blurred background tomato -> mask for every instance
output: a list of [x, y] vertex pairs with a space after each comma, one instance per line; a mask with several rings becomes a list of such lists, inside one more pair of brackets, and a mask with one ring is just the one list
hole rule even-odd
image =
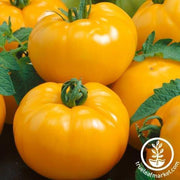
[[[92, 0], [93, 3], [104, 2], [111, 2], [116, 4], [126, 11], [131, 17], [132, 17], [142, 3], [146, 1], [144, 0]], [[68, 7], [78, 7], [80, 0], [63, 0], [63, 1], [67, 6]]]

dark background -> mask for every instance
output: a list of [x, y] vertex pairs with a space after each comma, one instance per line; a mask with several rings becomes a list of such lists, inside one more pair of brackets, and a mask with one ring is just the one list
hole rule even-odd
[[[36, 173], [26, 166], [18, 154], [18, 153], [15, 146], [13, 137], [12, 126], [10, 125], [5, 125], [4, 129], [1, 135], [0, 136], [0, 180], [48, 180], [45, 178], [40, 176]], [[139, 152], [129, 146], [128, 146], [125, 154], [121, 160], [108, 174], [98, 180], [134, 180], [136, 165], [135, 167], [135, 162], [139, 161], [140, 157]]]

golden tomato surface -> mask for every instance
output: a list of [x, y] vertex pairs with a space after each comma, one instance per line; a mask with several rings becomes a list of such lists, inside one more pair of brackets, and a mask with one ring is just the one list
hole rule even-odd
[[48, 82], [38, 86], [28, 92], [21, 102], [19, 107], [15, 115], [14, 124], [13, 128], [16, 146], [25, 163], [34, 170], [40, 174], [51, 179], [94, 179], [99, 177], [110, 171], [115, 164], [120, 160], [125, 150], [128, 141], [129, 125], [129, 119], [127, 111], [120, 99], [112, 90], [98, 83], [90, 83], [84, 84], [88, 91], [88, 97], [84, 104], [70, 108], [63, 104], [61, 98], [61, 92], [62, 84]]
[[[161, 87], [163, 83], [167, 83], [171, 81], [173, 79], [180, 78], [180, 63], [172, 60], [168, 60], [154, 57], [156, 58], [148, 58], [141, 62], [133, 62], [131, 65], [119, 80], [112, 85], [112, 89], [119, 95], [126, 107], [129, 113], [130, 117], [132, 117], [132, 116], [143, 102], [152, 95], [153, 95], [153, 90]], [[136, 131], [135, 124], [138, 124], [140, 127], [144, 121], [140, 120], [135, 123], [132, 124], [130, 130], [130, 136], [129, 143], [134, 147], [138, 149], [140, 149], [142, 145], [140, 142]]]
[[63, 21], [61, 17], [57, 15], [51, 15], [42, 19], [33, 30], [29, 39], [29, 56], [38, 74], [46, 81], [59, 82], [64, 82], [74, 77], [78, 79], [82, 78], [82, 82], [99, 82], [106, 85], [111, 83], [118, 79], [126, 69], [131, 62], [135, 54], [137, 37], [135, 25], [131, 19], [122, 9], [111, 3], [99, 3], [92, 6], [88, 19], [80, 19], [73, 22], [69, 22]]

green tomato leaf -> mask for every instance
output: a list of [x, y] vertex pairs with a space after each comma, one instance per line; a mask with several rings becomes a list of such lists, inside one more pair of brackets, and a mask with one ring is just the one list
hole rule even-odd
[[9, 96], [15, 94], [15, 90], [14, 89], [13, 84], [9, 75], [9, 71], [8, 70], [1, 67], [0, 68], [0, 94], [4, 95], [5, 96]]
[[44, 82], [39, 76], [36, 72], [31, 63], [28, 57], [24, 57], [20, 59], [18, 61], [20, 69], [17, 71], [12, 71], [11, 76], [12, 81], [15, 89], [16, 93], [14, 96], [17, 102], [17, 103], [21, 103], [20, 102], [26, 93], [33, 88], [38, 85]]
[[1, 53], [0, 51], [0, 66], [10, 70], [18, 70], [19, 68], [18, 63], [17, 65], [16, 59], [12, 54], [6, 51], [2, 51]]
[[[41, 78], [38, 76], [30, 62], [30, 59], [27, 57], [28, 53], [27, 51], [29, 34], [31, 33], [32, 29], [30, 28], [22, 28], [18, 30], [13, 33], [11, 29], [11, 23], [10, 18], [8, 23], [4, 22], [3, 23], [0, 27], [0, 45], [3, 49], [3, 50], [0, 54], [0, 94], [7, 96], [14, 95], [17, 102], [19, 103], [24, 96], [28, 91], [42, 82], [43, 82]], [[16, 42], [20, 45], [15, 49], [8, 51], [4, 48], [6, 41], [11, 42]]]
[[0, 32], [7, 36], [8, 34], [9, 36], [12, 32], [11, 28], [10, 30], [11, 24], [8, 25], [7, 22], [4, 21], [0, 26]]
[[153, 31], [148, 37], [146, 41], [143, 45], [143, 51], [144, 53], [148, 53], [149, 49], [152, 49], [154, 40], [155, 40], [155, 31]]
[[131, 124], [139, 120], [154, 114], [158, 109], [169, 101], [173, 98], [179, 95], [180, 95], [180, 79], [175, 79], [177, 80], [171, 80], [170, 83], [164, 83], [162, 87], [154, 90], [154, 94], [150, 97], [142, 104], [131, 118]]
[[134, 60], [137, 62], [141, 62], [145, 59], [145, 55], [143, 54], [139, 55], [138, 55], [134, 57]]
[[[135, 180], [155, 180], [155, 178], [153, 177], [151, 177], [151, 172], [149, 170], [145, 169], [145, 168], [142, 163], [140, 163], [136, 170], [135, 175]], [[146, 170], [147, 175], [146, 175], [142, 172], [145, 172]]]
[[145, 58], [150, 57], [160, 57], [166, 59], [171, 59], [176, 61], [180, 61], [180, 43], [172, 43], [172, 39], [161, 39], [158, 41], [154, 43], [153, 43], [155, 39], [155, 32], [153, 31], [148, 37], [141, 50], [137, 52], [134, 58], [134, 60], [139, 62], [145, 60]]
[[4, 36], [2, 32], [0, 32], [0, 47], [3, 48], [4, 48], [6, 42], [6, 38]]
[[13, 33], [14, 37], [16, 37], [19, 41], [24, 42], [28, 40], [29, 38], [29, 36], [32, 30], [32, 28], [20, 28], [20, 29], [16, 31]]

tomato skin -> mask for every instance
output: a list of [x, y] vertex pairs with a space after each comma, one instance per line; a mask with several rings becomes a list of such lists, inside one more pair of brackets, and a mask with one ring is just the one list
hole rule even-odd
[[75, 21], [71, 23], [65, 22], [57, 15], [51, 15], [41, 20], [31, 33], [29, 40], [29, 55], [34, 66], [38, 73], [44, 80], [52, 82], [64, 82], [73, 77], [78, 79], [82, 78], [82, 82], [99, 82], [106, 85], [111, 83], [118, 79], [119, 77], [125, 70], [131, 62], [135, 52], [137, 38], [135, 26], [129, 16], [125, 12], [115, 5], [111, 3], [101, 3], [93, 5], [89, 18]]
[[[172, 168], [175, 164], [177, 162], [179, 162], [180, 156], [180, 144], [178, 134], [179, 136], [180, 122], [179, 123], [180, 115], [180, 96], [177, 96], [171, 100], [159, 109], [156, 114], [161, 117], [163, 121], [163, 125], [160, 133], [160, 137], [166, 139], [172, 145], [174, 152], [174, 159], [170, 167], [169, 167], [165, 170], [166, 172]], [[179, 166], [172, 174], [162, 179], [169, 180], [178, 180], [180, 179], [180, 175]], [[171, 158], [171, 154], [166, 146], [163, 146], [164, 150], [163, 157], [163, 159], [167, 159]], [[147, 150], [147, 159], [149, 159], [152, 155], [151, 150]], [[151, 122], [151, 124], [158, 125], [160, 125], [159, 124], [156, 119]]]
[[6, 123], [11, 124], [12, 124], [14, 117], [16, 111], [18, 107], [18, 104], [16, 102], [14, 97], [12, 96], [4, 96], [4, 98], [6, 106]]
[[84, 105], [76, 106], [71, 109], [62, 104], [60, 96], [62, 84], [52, 83], [48, 82], [38, 86], [27, 93], [21, 102], [15, 116], [13, 127], [16, 146], [21, 156], [27, 165], [40, 174], [51, 179], [94, 179], [103, 175], [109, 171], [121, 158], [126, 148], [128, 139], [129, 123], [129, 117], [126, 109], [117, 95], [110, 89], [98, 83], [88, 83], [84, 85], [88, 90], [88, 98]]
[[[169, 82], [173, 79], [180, 78], [180, 63], [170, 60], [166, 60], [159, 58], [154, 58], [148, 58], [146, 59], [142, 62], [133, 62], [131, 65], [119, 80], [112, 85], [112, 89], [119, 95], [126, 107], [129, 113], [130, 117], [134, 114], [139, 107], [146, 99], [152, 95], [153, 95], [153, 89], [160, 88], [162, 85], [162, 83]], [[140, 149], [142, 145], [140, 142], [136, 131], [135, 124], [138, 124], [141, 128], [143, 121], [141, 120], [131, 125], [130, 131], [130, 135], [129, 144], [138, 149]]]
[[42, 14], [49, 10], [57, 10], [57, 8], [66, 8], [64, 4], [59, 0], [31, 0], [29, 5], [28, 5], [22, 9], [22, 10], [12, 5], [11, 4], [9, 0], [1, 0], [0, 5], [0, 12], [1, 10], [0, 19], [0, 24], [4, 21], [8, 21], [9, 15], [11, 18], [12, 26], [12, 30], [14, 31], [26, 26], [27, 27], [31, 27], [33, 28], [36, 24], [38, 20]]
[[2, 95], [0, 95], [0, 134], [1, 134], [5, 119], [6, 111], [4, 100]]
[[133, 20], [137, 28], [138, 36], [138, 49], [141, 49], [142, 45], [145, 41], [148, 36], [152, 31], [156, 31], [156, 40], [167, 38], [170, 38], [179, 43], [180, 39], [180, 32], [179, 34], [180, 28], [180, 1], [178, 0], [165, 0], [163, 4], [154, 4], [151, 0], [147, 0], [138, 10], [135, 14], [133, 18]]
[[[53, 10], [57, 10], [57, 8], [61, 8], [66, 9], [65, 5], [59, 0], [30, 0], [30, 4], [23, 8], [22, 10], [14, 6], [10, 3], [10, 0], [1, 0], [0, 3], [0, 23], [1, 25], [4, 21], [8, 22], [9, 17], [11, 17], [12, 29], [14, 32], [22, 27], [29, 27], [33, 28], [36, 24], [40, 18], [46, 11]], [[6, 44], [5, 48], [8, 50], [16, 48], [18, 45], [18, 44], [14, 42], [12, 43]]]

